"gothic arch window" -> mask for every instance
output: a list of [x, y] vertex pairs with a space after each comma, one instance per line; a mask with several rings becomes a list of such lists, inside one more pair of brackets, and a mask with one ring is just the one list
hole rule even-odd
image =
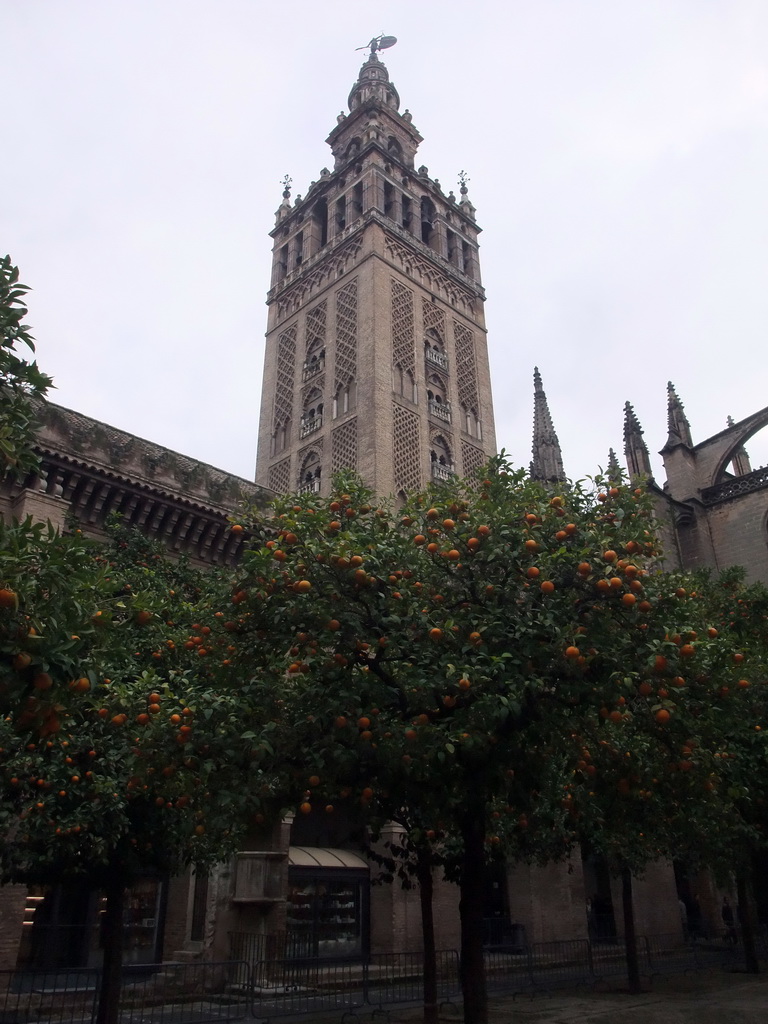
[[277, 454], [285, 449], [290, 439], [290, 428], [291, 422], [289, 418], [284, 420], [276, 422], [272, 437], [271, 452], [272, 455]]
[[307, 454], [302, 463], [299, 478], [298, 489], [300, 493], [319, 493], [321, 487], [322, 469], [320, 457], [319, 453], [313, 450]]
[[454, 474], [454, 462], [452, 452], [449, 444], [443, 435], [439, 434], [433, 437], [430, 450], [430, 456], [432, 476], [435, 479], [447, 479]]
[[451, 423], [451, 410], [449, 401], [447, 399], [447, 389], [444, 382], [434, 373], [428, 378], [427, 385], [428, 410], [431, 415], [447, 423]]
[[309, 342], [307, 348], [306, 357], [303, 370], [303, 379], [306, 381], [315, 376], [323, 370], [325, 366], [325, 348], [322, 339], [318, 337], [314, 337]]
[[433, 328], [429, 328], [426, 332], [425, 337], [425, 358], [427, 362], [437, 366], [444, 370], [448, 370], [448, 358], [445, 352], [445, 346], [442, 338], [437, 330]]
[[462, 426], [466, 433], [479, 439], [482, 437], [481, 425], [477, 410], [462, 404], [462, 419], [461, 417]]
[[389, 136], [387, 143], [387, 152], [397, 159], [402, 161], [402, 147], [399, 141], [393, 136]]
[[435, 206], [429, 198], [425, 196], [421, 198], [421, 238], [424, 243], [432, 248], [435, 248], [436, 236], [436, 222], [437, 216]]
[[346, 413], [355, 408], [356, 402], [356, 385], [354, 381], [339, 386], [334, 396], [333, 403], [333, 419]]
[[304, 399], [301, 423], [300, 437], [304, 437], [323, 426], [323, 405], [321, 392], [317, 388], [313, 388]]
[[328, 206], [326, 198], [321, 198], [315, 204], [312, 212], [312, 216], [314, 251], [326, 245], [328, 238]]

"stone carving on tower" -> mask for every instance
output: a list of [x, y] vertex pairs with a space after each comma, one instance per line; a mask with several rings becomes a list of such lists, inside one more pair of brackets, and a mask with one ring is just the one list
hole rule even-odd
[[376, 52], [391, 44], [391, 36], [371, 42], [370, 53], [327, 140], [333, 157], [333, 170], [324, 168], [303, 197], [292, 198], [291, 180], [287, 175], [272, 237], [274, 241], [256, 479], [276, 490], [327, 493], [333, 472], [354, 468], [377, 493], [401, 495], [455, 474], [470, 475], [495, 451], [495, 435], [478, 254], [478, 228], [465, 173], [459, 174], [459, 201], [415, 161], [421, 137], [408, 110], [400, 114], [400, 98]]

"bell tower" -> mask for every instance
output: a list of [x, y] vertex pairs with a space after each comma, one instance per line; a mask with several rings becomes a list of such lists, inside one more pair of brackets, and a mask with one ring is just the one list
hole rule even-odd
[[463, 171], [459, 199], [443, 190], [424, 165], [415, 170], [417, 147], [422, 140], [407, 109], [401, 114], [398, 94], [374, 46], [348, 97], [348, 113], [341, 112], [327, 140], [333, 156], [333, 171], [324, 168], [305, 196], [292, 199], [288, 177], [272, 234], [274, 241], [256, 476], [257, 482], [280, 492], [297, 490], [327, 493], [333, 472], [354, 468], [379, 495], [401, 495], [453, 474], [468, 475], [495, 452], [495, 435], [478, 254], [478, 227]]

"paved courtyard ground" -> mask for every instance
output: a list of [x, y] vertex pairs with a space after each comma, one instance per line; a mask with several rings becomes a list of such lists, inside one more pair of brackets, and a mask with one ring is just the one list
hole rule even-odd
[[[768, 1024], [768, 974], [755, 975], [717, 973], [684, 976], [654, 981], [651, 989], [636, 996], [621, 991], [544, 995], [492, 999], [490, 1003], [490, 1024], [650, 1024]], [[389, 1024], [415, 1024], [422, 1018], [419, 1010], [410, 1010], [402, 1013], [392, 1012]], [[461, 1020], [460, 1006], [455, 1009], [448, 1007], [441, 1014], [441, 1020], [449, 1024], [458, 1024]]]

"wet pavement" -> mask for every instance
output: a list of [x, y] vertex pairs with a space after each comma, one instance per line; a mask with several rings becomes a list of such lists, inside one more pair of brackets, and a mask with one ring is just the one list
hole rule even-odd
[[[656, 981], [651, 989], [638, 995], [631, 995], [626, 991], [563, 993], [544, 995], [494, 998], [490, 1000], [489, 1024], [612, 1024], [619, 1021], [623, 1024], [768, 1024], [768, 974], [754, 975], [717, 973], [709, 975], [692, 975]], [[389, 1024], [415, 1024], [422, 1019], [420, 1009], [413, 1008], [406, 1011], [391, 1010]], [[442, 1008], [440, 1020], [446, 1024], [461, 1024], [461, 1006]]]

